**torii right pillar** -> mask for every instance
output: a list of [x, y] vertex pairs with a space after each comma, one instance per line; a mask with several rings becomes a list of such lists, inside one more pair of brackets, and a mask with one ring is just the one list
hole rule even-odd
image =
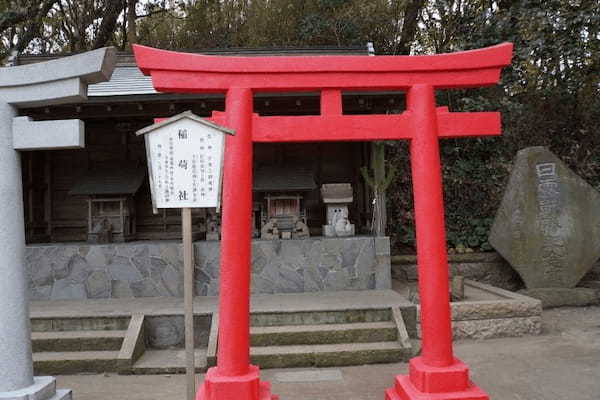
[[397, 375], [394, 387], [386, 390], [385, 400], [489, 400], [488, 395], [470, 381], [468, 366], [453, 356], [452, 344], [451, 313], [449, 298], [449, 278], [445, 230], [441, 167], [438, 138], [438, 124], [434, 88], [429, 85], [415, 85], [407, 93], [407, 108], [412, 115], [415, 133], [410, 143], [410, 152], [414, 199], [419, 287], [422, 346], [421, 356], [411, 359], [409, 363], [409, 375]]
[[443, 191], [439, 146], [438, 117], [446, 111], [444, 108], [436, 109], [435, 98], [435, 89], [430, 85], [421, 84], [412, 86], [407, 95], [407, 109], [411, 114], [414, 133], [410, 143], [410, 150], [415, 216], [422, 344], [422, 355], [409, 360], [409, 375], [398, 375], [395, 380], [395, 386], [385, 391], [385, 400], [488, 400], [489, 396], [470, 381], [468, 365], [454, 357], [452, 343], [451, 312], [449, 294], [449, 277], [445, 229]]

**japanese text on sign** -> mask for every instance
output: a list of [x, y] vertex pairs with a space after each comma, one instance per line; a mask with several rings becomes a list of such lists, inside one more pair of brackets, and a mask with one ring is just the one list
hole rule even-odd
[[146, 142], [148, 155], [151, 161], [150, 165], [153, 184], [153, 199], [155, 208], [212, 207], [219, 207], [219, 194], [224, 141], [224, 134], [216, 129], [188, 119], [182, 119], [171, 124], [160, 127], [146, 135]]

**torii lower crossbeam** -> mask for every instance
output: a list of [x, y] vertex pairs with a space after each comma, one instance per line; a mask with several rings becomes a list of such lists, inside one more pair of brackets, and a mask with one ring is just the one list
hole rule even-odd
[[[236, 136], [227, 137], [224, 172], [219, 321], [220, 325], [217, 367], [210, 369], [197, 396], [197, 400], [265, 400], [273, 398], [268, 383], [260, 382], [258, 368], [249, 364], [249, 298], [250, 290], [252, 183], [252, 142], [283, 142], [409, 140], [413, 183], [421, 307], [422, 355], [411, 360], [409, 376], [397, 376], [395, 385], [384, 393], [386, 400], [485, 400], [489, 396], [470, 382], [468, 367], [453, 355], [441, 168], [438, 142], [440, 138], [491, 135], [500, 135], [500, 117], [498, 113], [451, 113], [445, 108], [436, 108], [434, 90], [492, 85], [498, 82], [501, 69], [510, 63], [513, 45], [508, 43], [484, 49], [434, 56], [395, 56], [373, 57], [346, 56], [276, 57], [224, 57], [186, 54], [134, 46], [137, 63], [144, 73], [152, 76], [154, 86], [159, 90], [173, 92], [218, 92], [227, 94], [225, 113], [214, 113], [212, 120], [236, 131]], [[252, 113], [252, 95], [258, 91], [299, 91], [321, 91], [321, 112], [319, 116], [284, 116], [262, 117]], [[382, 90], [405, 90], [407, 94], [407, 111], [398, 115], [342, 115], [342, 90]]]

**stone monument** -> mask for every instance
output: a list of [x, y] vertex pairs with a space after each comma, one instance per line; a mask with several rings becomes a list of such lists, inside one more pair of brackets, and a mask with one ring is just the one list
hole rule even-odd
[[600, 193], [572, 171], [555, 155], [543, 147], [529, 147], [518, 152], [504, 196], [490, 232], [489, 242], [517, 271], [525, 283], [528, 295], [541, 299], [545, 307], [563, 305], [581, 305], [597, 301], [594, 289], [574, 288], [600, 256]]
[[328, 237], [336, 237], [353, 236], [355, 233], [355, 225], [350, 223], [348, 216], [348, 206], [353, 200], [353, 194], [351, 184], [347, 183], [340, 183], [338, 184], [324, 184], [321, 188], [321, 193], [323, 200], [327, 207], [327, 225], [323, 225], [323, 236]]
[[33, 370], [30, 327], [27, 296], [27, 282], [25, 274], [25, 245], [21, 166], [19, 150], [41, 150], [79, 148], [84, 146], [84, 126], [82, 120], [66, 120], [32, 121], [27, 117], [16, 117], [18, 107], [43, 106], [61, 103], [80, 102], [87, 98], [87, 84], [109, 80], [116, 62], [114, 49], [104, 48], [47, 62], [0, 69], [0, 205], [0, 244], [0, 270], [2, 277], [0, 284], [0, 399], [18, 399], [55, 400], [71, 398], [71, 390], [56, 390], [55, 378], [49, 377], [33, 377]]

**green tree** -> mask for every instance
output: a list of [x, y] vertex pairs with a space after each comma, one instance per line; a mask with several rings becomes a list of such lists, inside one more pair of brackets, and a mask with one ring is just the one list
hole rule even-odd
[[2, 40], [2, 49], [0, 50], [3, 57], [12, 52], [21, 52], [27, 48], [34, 39], [43, 35], [43, 20], [58, 1], [59, 0], [30, 1], [20, 0], [4, 0], [0, 2], [0, 37]]
[[[501, 86], [486, 89], [438, 91], [438, 104], [447, 105], [454, 111], [501, 110], [503, 117], [503, 133], [501, 137], [441, 141], [449, 245], [488, 250], [487, 230], [494, 217], [509, 175], [512, 159], [518, 150], [528, 146], [539, 145], [547, 146], [569, 164], [576, 172], [600, 188], [600, 95], [598, 83], [600, 79], [599, 61], [600, 53], [600, 3], [591, 0], [563, 1], [520, 0], [516, 1], [434, 0], [428, 2], [421, 12], [415, 47], [419, 53], [437, 53], [473, 49], [508, 41], [516, 44], [512, 65], [504, 70]], [[397, 221], [411, 221], [412, 205], [407, 153], [404, 146], [399, 146], [389, 156], [401, 169], [392, 185], [391, 194], [390, 226], [397, 244], [412, 245], [412, 227]]]
[[139, 41], [160, 47], [179, 48], [273, 47], [280, 46], [298, 47], [313, 46], [336, 46], [365, 45], [367, 41], [373, 41], [379, 54], [400, 54], [409, 52], [416, 30], [418, 13], [424, 2], [420, 0], [403, 1], [399, 0], [374, 0], [369, 2], [353, 0], [195, 0], [175, 2], [171, 12], [145, 19], [139, 26]]

